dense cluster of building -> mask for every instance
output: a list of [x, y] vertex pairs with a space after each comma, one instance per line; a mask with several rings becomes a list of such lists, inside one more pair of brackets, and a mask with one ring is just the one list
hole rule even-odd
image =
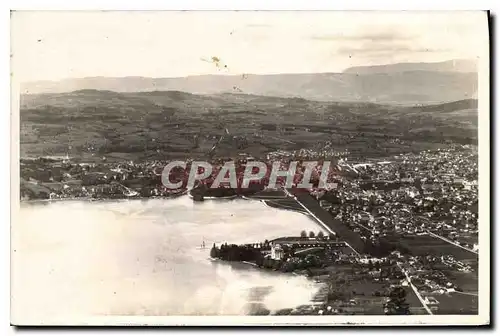
[[[80, 197], [115, 198], [126, 197], [165, 197], [182, 194], [187, 190], [193, 159], [186, 160], [186, 167], [174, 167], [169, 173], [168, 179], [172, 183], [182, 182], [177, 189], [167, 188], [163, 183], [162, 178], [163, 168], [169, 163], [165, 161], [109, 163], [104, 159], [99, 163], [76, 162], [68, 158], [64, 160], [39, 158], [30, 160], [26, 159], [21, 160], [21, 199], [38, 199]], [[237, 183], [237, 188], [227, 182], [222, 182], [219, 188], [228, 189], [232, 188], [236, 194], [244, 194], [250, 189], [256, 191], [264, 189], [269, 183], [270, 177], [273, 167], [276, 162], [280, 163], [279, 170], [284, 171], [288, 170], [290, 161], [286, 159], [265, 162], [267, 168], [263, 177], [257, 180], [251, 180], [248, 187], [242, 187], [247, 163], [256, 159], [245, 155], [235, 160], [228, 158], [213, 158], [209, 163], [212, 169], [210, 175], [202, 179], [197, 185], [203, 187], [211, 187], [222, 169], [227, 162], [234, 163]], [[302, 181], [307, 165], [301, 161], [298, 165], [293, 180], [292, 186], [298, 186]], [[323, 161], [320, 161], [314, 169], [309, 180], [316, 188], [319, 184]], [[333, 182], [337, 174], [336, 167], [331, 164], [326, 181]], [[277, 185], [286, 185], [287, 178], [279, 175], [276, 180]], [[198, 166], [198, 173], [203, 173], [204, 168]], [[252, 169], [253, 175], [259, 172], [259, 168]]]
[[[316, 277], [321, 277], [320, 269], [344, 262], [354, 267], [356, 276], [375, 283], [387, 283], [391, 286], [400, 286], [417, 293], [422, 305], [430, 311], [439, 311], [440, 296], [464, 291], [451, 274], [461, 273], [465, 274], [477, 271], [478, 198], [477, 179], [477, 148], [467, 146], [450, 146], [444, 149], [395, 156], [384, 161], [372, 160], [352, 164], [346, 160], [339, 160], [334, 178], [339, 182], [339, 188], [328, 190], [313, 189], [308, 192], [317, 199], [320, 206], [359, 235], [364, 242], [365, 249], [356, 251], [342, 250], [343, 237], [331, 236], [323, 240], [308, 236], [296, 241], [285, 240], [272, 242], [260, 248], [264, 258], [258, 266], [289, 272], [305, 272]], [[468, 258], [458, 258], [454, 253], [465, 249]], [[296, 158], [292, 155], [283, 155], [281, 159], [285, 163]], [[444, 245], [427, 251], [425, 243]], [[357, 305], [346, 298], [344, 304]], [[360, 265], [370, 266], [359, 269]], [[452, 244], [457, 248], [452, 252]], [[418, 250], [418, 244], [424, 245]], [[277, 155], [273, 160], [280, 160]]]
[[184, 192], [184, 190], [171, 190], [163, 186], [161, 179], [161, 169], [167, 163], [158, 161], [138, 163], [133, 162], [107, 163], [105, 159], [98, 163], [76, 162], [68, 158], [60, 160], [56, 159], [38, 158], [36, 159], [22, 159], [20, 165], [21, 189], [21, 199], [56, 199], [89, 197], [96, 198], [158, 197], [175, 195]]
[[[343, 179], [341, 188], [316, 194], [321, 205], [361, 235], [364, 240], [376, 240], [382, 237], [407, 234], [422, 235], [430, 232], [444, 237], [457, 244], [473, 250], [477, 249], [477, 244], [478, 220], [477, 154], [467, 146], [456, 146], [448, 149], [396, 156], [390, 161], [351, 165], [359, 174], [359, 178]], [[467, 240], [459, 240], [466, 236]]]

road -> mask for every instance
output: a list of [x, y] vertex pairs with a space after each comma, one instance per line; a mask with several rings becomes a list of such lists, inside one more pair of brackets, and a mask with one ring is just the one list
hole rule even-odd
[[474, 296], [478, 297], [479, 295], [476, 293], [470, 293], [458, 291], [454, 291], [454, 293], [457, 293], [465, 295]]
[[405, 269], [398, 263], [397, 264], [398, 266], [401, 270], [405, 276], [410, 286], [414, 292], [424, 308], [427, 312], [429, 315], [433, 315], [432, 311], [430, 309], [424, 301], [424, 300], [418, 291], [418, 290], [414, 285], [411, 280], [411, 279]]
[[433, 233], [429, 231], [427, 231], [427, 233], [434, 237], [438, 238], [444, 241], [461, 248], [465, 250], [475, 254], [478, 255], [478, 252], [470, 249], [454, 242], [446, 238]]
[[361, 227], [370, 232], [373, 232], [373, 229], [366, 227], [366, 226], [359, 223], [354, 223], [357, 225]]

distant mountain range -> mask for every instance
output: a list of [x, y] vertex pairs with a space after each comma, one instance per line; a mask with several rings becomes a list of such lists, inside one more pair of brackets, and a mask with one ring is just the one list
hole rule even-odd
[[430, 63], [400, 63], [384, 65], [366, 66], [352, 67], [345, 70], [344, 73], [365, 74], [386, 73], [390, 74], [393, 73], [413, 71], [449, 72], [470, 73], [477, 73], [477, 63], [472, 60], [451, 60], [449, 61]]
[[348, 68], [344, 73], [245, 75], [232, 76], [222, 75], [206, 75], [170, 78], [124, 77], [120, 78], [100, 77], [92, 77], [54, 81], [40, 81], [21, 84], [21, 94], [58, 93], [89, 89], [122, 92], [177, 91], [200, 94], [241, 93], [257, 95], [281, 97], [298, 97], [311, 100], [324, 101], [393, 103], [400, 104], [434, 104], [465, 99], [476, 98], [477, 86], [477, 73], [475, 61], [456, 60], [436, 63], [406, 63]]

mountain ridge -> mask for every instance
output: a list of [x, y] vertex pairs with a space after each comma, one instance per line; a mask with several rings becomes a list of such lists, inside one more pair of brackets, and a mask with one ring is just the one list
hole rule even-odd
[[70, 92], [57, 93], [25, 94], [21, 95], [20, 103], [21, 109], [34, 109], [49, 106], [71, 108], [84, 107], [117, 106], [151, 106], [162, 107], [193, 106], [220, 107], [227, 103], [234, 103], [247, 104], [251, 106], [256, 106], [260, 104], [274, 104], [278, 107], [301, 104], [312, 105], [322, 105], [360, 107], [395, 107], [420, 109], [424, 108], [429, 111], [448, 110], [447, 106], [451, 106], [455, 109], [468, 108], [477, 108], [477, 99], [471, 98], [444, 102], [437, 104], [426, 104], [398, 105], [360, 101], [326, 101], [311, 100], [299, 97], [284, 97], [257, 95], [253, 94], [225, 92], [214, 94], [196, 94], [179, 91], [160, 91], [128, 92], [118, 92], [107, 90], [84, 89]]
[[21, 86], [21, 93], [26, 94], [70, 92], [83, 89], [107, 90], [117, 92], [177, 91], [195, 94], [245, 93], [263, 96], [286, 97], [296, 97], [318, 101], [363, 101], [379, 103], [427, 104], [447, 102], [476, 97], [477, 87], [477, 72], [445, 71], [428, 71], [424, 65], [417, 69], [412, 65], [410, 71], [391, 71], [371, 73], [336, 73], [241, 75], [204, 75], [170, 78], [153, 78], [136, 76], [120, 77], [91, 77], [53, 81], [42, 81], [26, 83]]

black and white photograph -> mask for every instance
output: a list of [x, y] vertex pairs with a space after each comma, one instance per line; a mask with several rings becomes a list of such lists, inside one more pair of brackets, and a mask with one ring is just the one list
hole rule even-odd
[[21, 326], [112, 325], [426, 325], [484, 325], [490, 323], [490, 173], [489, 12], [481, 11], [17, 11], [11, 11], [11, 290], [11, 324]]

